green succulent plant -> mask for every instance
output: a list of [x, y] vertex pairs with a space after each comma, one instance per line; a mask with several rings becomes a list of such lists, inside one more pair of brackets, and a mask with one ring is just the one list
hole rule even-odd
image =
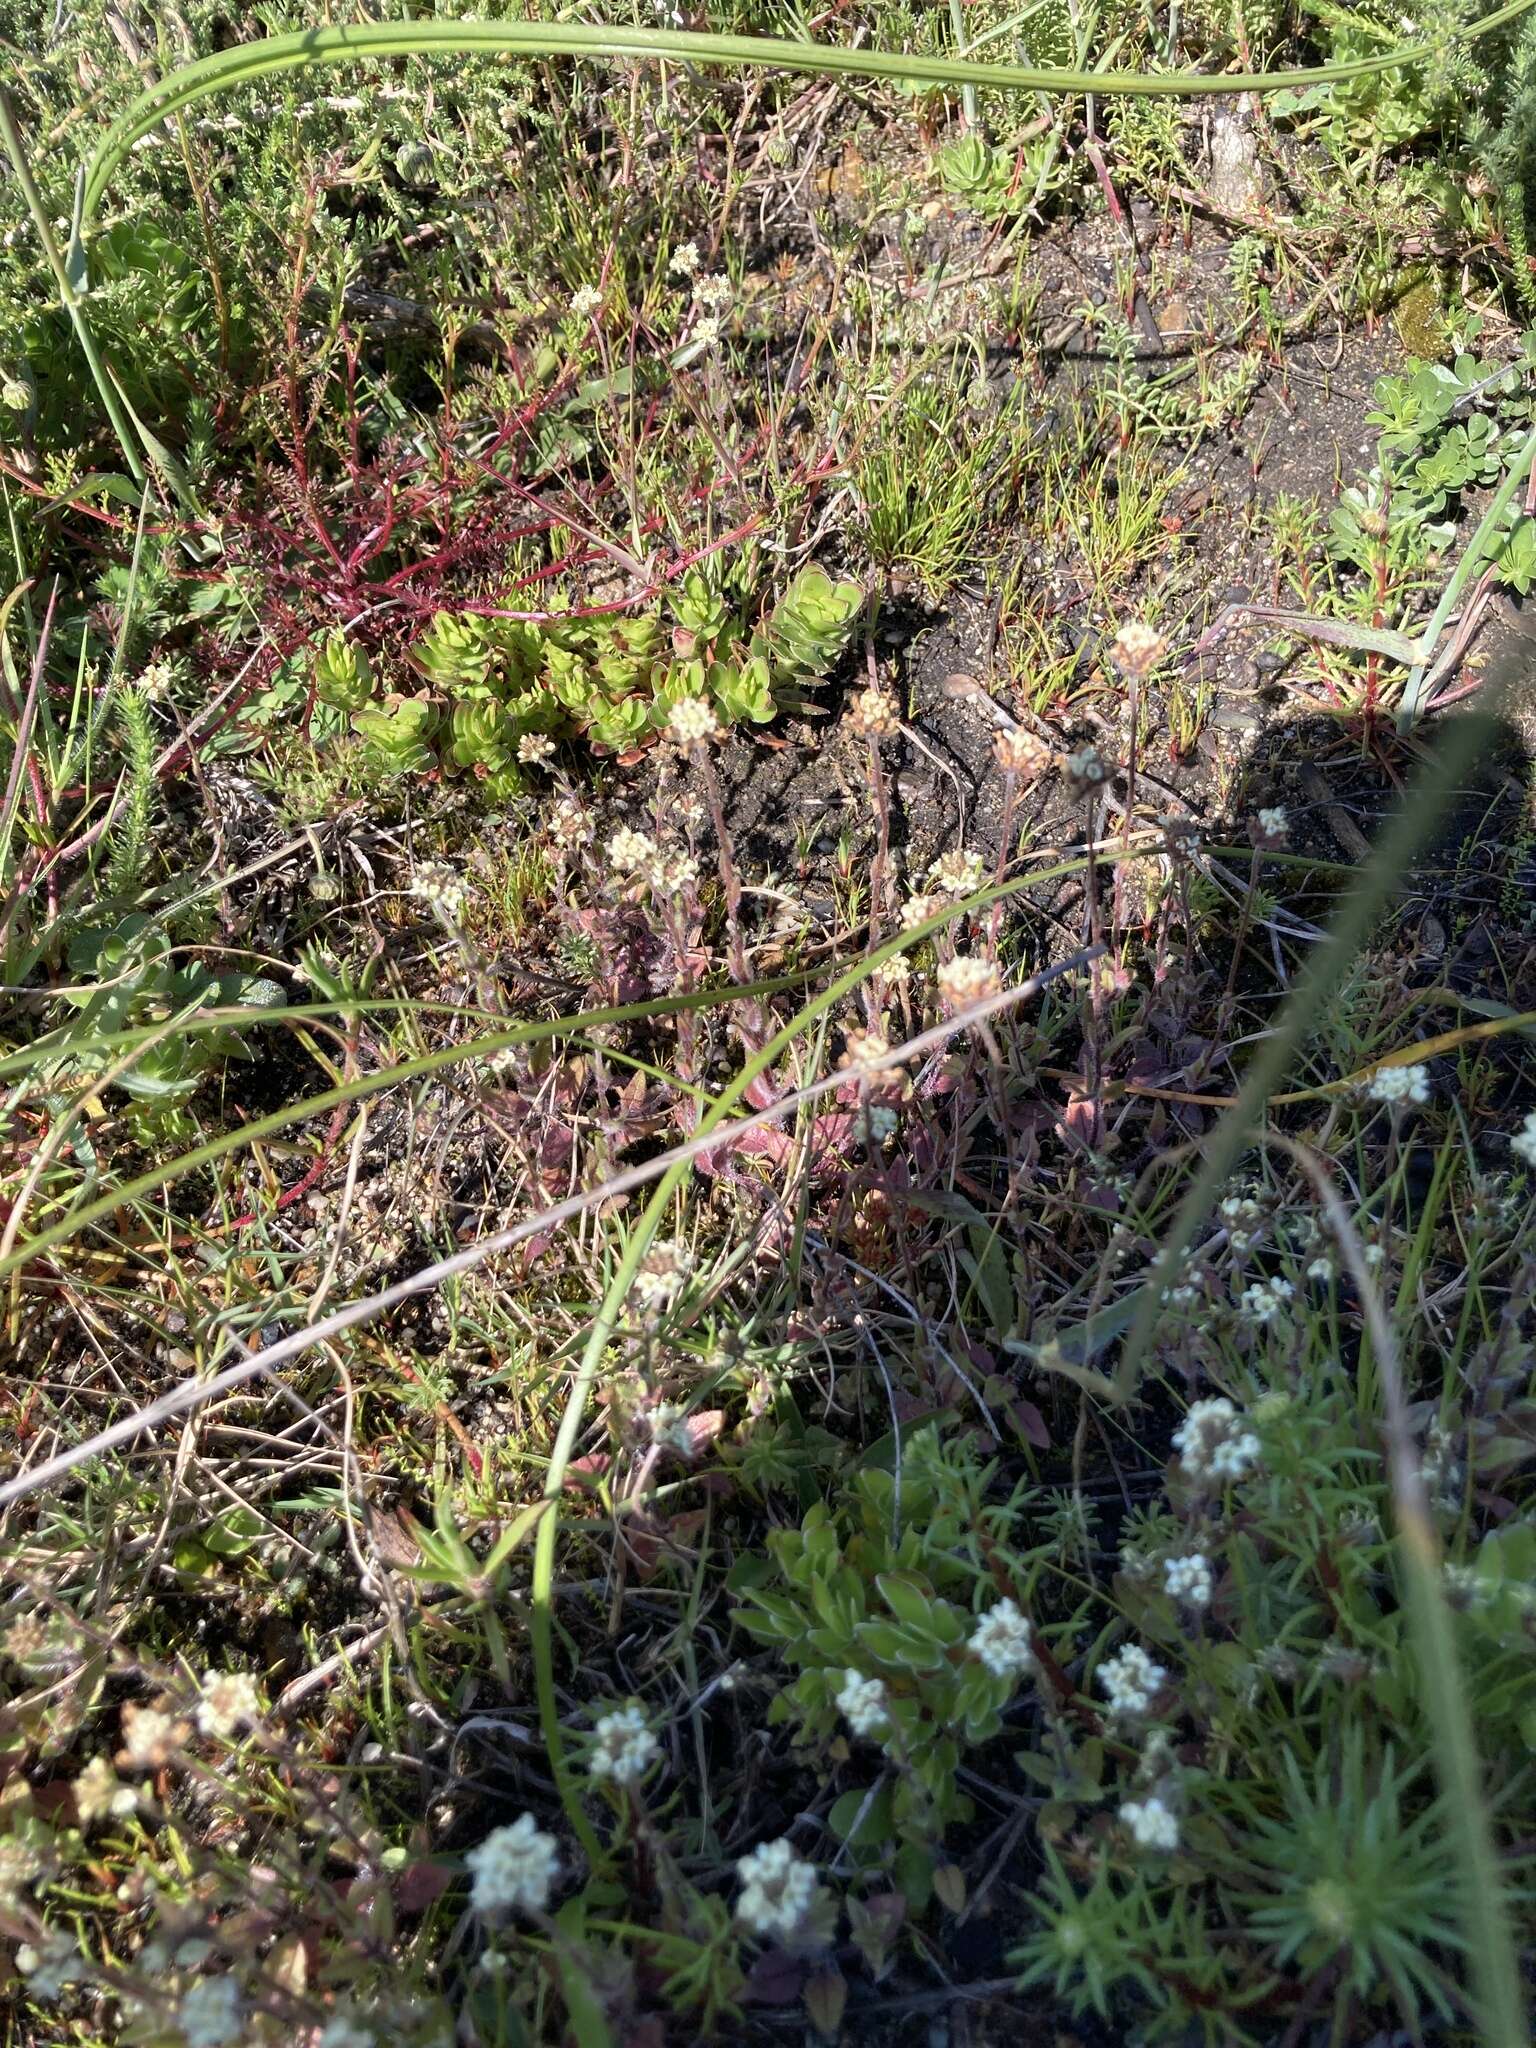
[[371, 704], [352, 714], [352, 728], [364, 742], [370, 758], [383, 773], [392, 778], [411, 773], [428, 773], [438, 762], [430, 743], [440, 721], [439, 707], [428, 697], [405, 697], [394, 692], [380, 704]]
[[496, 653], [486, 621], [479, 614], [438, 611], [426, 633], [415, 642], [410, 651], [411, 663], [431, 686], [460, 692], [487, 688]]
[[767, 723], [781, 710], [803, 704], [802, 688], [828, 673], [848, 644], [863, 608], [864, 592], [854, 580], [835, 581], [815, 565], [804, 568], [750, 631], [723, 578], [690, 570], [662, 608], [636, 616], [596, 615], [541, 623], [487, 614], [439, 611], [408, 652], [409, 665], [427, 686], [421, 693], [378, 695], [378, 680], [363, 650], [341, 632], [328, 635], [313, 655], [313, 684], [320, 701], [346, 712], [377, 770], [392, 777], [439, 768], [446, 774], [475, 774], [496, 797], [520, 790], [519, 743], [528, 734], [582, 739], [610, 753], [630, 753], [663, 733], [674, 704], [689, 695], [710, 701], [723, 726]]
[[983, 214], [994, 215], [1010, 209], [1014, 176], [1013, 154], [990, 143], [974, 128], [944, 144], [937, 153], [936, 164], [945, 190], [969, 203]]
[[358, 711], [369, 702], [374, 690], [374, 675], [366, 653], [344, 634], [338, 632], [328, 636], [315, 651], [312, 674], [315, 693], [321, 702], [348, 712]]

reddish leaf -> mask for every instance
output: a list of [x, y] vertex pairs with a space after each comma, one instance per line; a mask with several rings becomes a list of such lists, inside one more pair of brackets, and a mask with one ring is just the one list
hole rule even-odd
[[447, 1888], [452, 1880], [452, 1873], [442, 1865], [427, 1860], [408, 1864], [394, 1881], [393, 1896], [399, 1912], [413, 1914], [425, 1911]]
[[599, 1479], [607, 1473], [613, 1461], [610, 1453], [594, 1452], [572, 1461], [567, 1470], [564, 1487], [569, 1491], [593, 1490]]
[[760, 2005], [783, 2006], [794, 2002], [799, 1996], [804, 1979], [804, 1966], [793, 1957], [780, 1950], [770, 1950], [758, 1957], [748, 1975], [742, 1996], [746, 2002]]

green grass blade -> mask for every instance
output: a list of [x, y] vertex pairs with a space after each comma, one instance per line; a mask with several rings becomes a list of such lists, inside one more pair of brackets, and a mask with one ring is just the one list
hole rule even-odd
[[[1375, 56], [1300, 71], [1246, 74], [1145, 73], [1026, 67], [818, 44], [795, 39], [700, 33], [616, 25], [458, 21], [409, 21], [320, 28], [261, 39], [182, 66], [138, 97], [110, 127], [87, 168], [81, 219], [91, 222], [112, 179], [137, 140], [158, 124], [212, 94], [281, 74], [329, 63], [438, 54], [451, 57], [510, 55], [580, 59], [671, 59], [678, 62], [781, 69], [814, 75], [877, 78], [938, 86], [1066, 95], [1086, 94], [1168, 98], [1296, 91], [1373, 76], [1422, 60], [1443, 45], [1435, 40], [1405, 44]], [[1459, 43], [1491, 33], [1526, 11], [1536, 0], [1513, 1], [1444, 40]]]

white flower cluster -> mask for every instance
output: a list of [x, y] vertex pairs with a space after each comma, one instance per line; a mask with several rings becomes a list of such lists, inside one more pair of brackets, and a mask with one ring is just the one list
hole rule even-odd
[[122, 1711], [123, 1746], [118, 1756], [119, 1764], [131, 1768], [159, 1768], [169, 1762], [182, 1748], [188, 1733], [187, 1724], [165, 1711], [128, 1701]]
[[1511, 1149], [1524, 1164], [1536, 1168], [1536, 1110], [1526, 1116], [1520, 1129], [1511, 1140]]
[[1294, 1294], [1294, 1286], [1282, 1277], [1277, 1276], [1254, 1283], [1245, 1288], [1239, 1301], [1245, 1314], [1254, 1322], [1267, 1323]]
[[943, 907], [942, 898], [935, 894], [918, 892], [906, 898], [900, 909], [899, 916], [903, 931], [913, 931], [936, 915]]
[[979, 854], [954, 848], [941, 855], [929, 868], [927, 879], [938, 891], [956, 898], [968, 896], [980, 888], [985, 874], [984, 864]]
[[1129, 1828], [1136, 1845], [1170, 1852], [1179, 1846], [1179, 1827], [1177, 1815], [1158, 1795], [1154, 1794], [1143, 1800], [1124, 1801], [1119, 1810], [1119, 1817]]
[[30, 1843], [17, 1836], [0, 1836], [0, 1906], [14, 1906], [19, 1896], [43, 1870], [43, 1860], [38, 1850]]
[[683, 1287], [694, 1264], [692, 1255], [676, 1241], [657, 1239], [644, 1255], [633, 1282], [634, 1291], [646, 1309], [657, 1312], [669, 1305]]
[[646, 832], [622, 826], [609, 840], [607, 850], [609, 862], [616, 871], [630, 874], [647, 866], [656, 858], [658, 849], [654, 838]]
[[717, 310], [729, 305], [734, 299], [735, 289], [727, 275], [716, 273], [698, 277], [693, 287], [693, 295], [700, 302]]
[[1262, 1229], [1265, 1219], [1265, 1212], [1261, 1205], [1251, 1197], [1234, 1195], [1224, 1199], [1218, 1206], [1218, 1213], [1229, 1234], [1230, 1247], [1236, 1252], [1244, 1252], [1250, 1249]]
[[1129, 1717], [1146, 1713], [1168, 1676], [1166, 1668], [1154, 1661], [1145, 1649], [1135, 1644], [1127, 1644], [1116, 1656], [1100, 1665], [1096, 1678], [1108, 1697], [1111, 1713]]
[[588, 812], [578, 800], [567, 795], [558, 801], [550, 815], [549, 823], [551, 836], [557, 848], [568, 853], [591, 840], [592, 824]]
[[599, 311], [603, 303], [601, 290], [590, 284], [585, 284], [578, 288], [571, 297], [569, 309], [572, 316], [578, 319], [589, 319]]
[[1011, 1679], [1035, 1669], [1036, 1661], [1032, 1645], [1033, 1630], [1030, 1621], [1011, 1598], [1003, 1597], [976, 1623], [968, 1642], [968, 1649], [994, 1676]]
[[737, 1861], [737, 1873], [742, 1889], [737, 1911], [742, 1924], [753, 1933], [782, 1940], [791, 1939], [802, 1927], [815, 1902], [818, 1887], [815, 1867], [797, 1856], [787, 1838], [762, 1845]]
[[713, 708], [702, 698], [685, 695], [673, 705], [668, 720], [669, 734], [681, 746], [688, 746], [717, 738], [720, 732], [719, 721]]
[[700, 871], [698, 863], [691, 855], [681, 851], [660, 851], [647, 876], [654, 891], [667, 895], [681, 895], [698, 883]]
[[642, 1778], [660, 1753], [660, 1745], [639, 1704], [632, 1704], [601, 1717], [595, 1725], [593, 1751], [589, 1765], [590, 1775], [596, 1779], [606, 1779], [618, 1785], [633, 1784]]
[[680, 277], [689, 278], [696, 276], [701, 266], [702, 258], [697, 242], [692, 239], [679, 246], [673, 253], [669, 262], [669, 272]]
[[489, 1915], [511, 1910], [541, 1914], [546, 1908], [559, 1863], [558, 1846], [553, 1837], [539, 1829], [532, 1815], [524, 1812], [516, 1822], [496, 1829], [464, 1858], [472, 1878], [471, 1900], [476, 1912]]
[[1247, 1426], [1232, 1402], [1222, 1396], [1193, 1402], [1172, 1440], [1184, 1467], [1192, 1477], [1224, 1483], [1243, 1479], [1257, 1466], [1263, 1450], [1259, 1439]]
[[1287, 836], [1289, 829], [1289, 820], [1287, 811], [1282, 807], [1261, 808], [1257, 814], [1258, 827], [1270, 839], [1282, 839]]
[[135, 1810], [139, 1802], [138, 1790], [121, 1780], [106, 1757], [98, 1755], [87, 1763], [76, 1779], [73, 1787], [76, 1811], [82, 1824], [89, 1825], [98, 1819], [126, 1817]]
[[450, 921], [457, 921], [463, 910], [467, 894], [464, 879], [447, 862], [427, 861], [417, 865], [412, 877], [411, 893]]
[[1397, 1106], [1405, 1104], [1425, 1104], [1430, 1096], [1428, 1069], [1422, 1064], [1399, 1064], [1380, 1067], [1371, 1077], [1368, 1090], [1369, 1098], [1376, 1102]]
[[836, 1696], [836, 1704], [856, 1736], [867, 1737], [875, 1735], [888, 1723], [889, 1716], [886, 1689], [881, 1679], [866, 1676], [851, 1668], [845, 1671], [842, 1685]]
[[247, 1672], [225, 1673], [208, 1672], [204, 1677], [196, 1713], [197, 1726], [202, 1733], [220, 1739], [229, 1739], [243, 1727], [260, 1720], [265, 1704], [254, 1680]]
[[988, 1001], [1001, 993], [1001, 978], [996, 964], [985, 959], [957, 957], [940, 964], [935, 975], [941, 997], [951, 1009], [960, 1010]]
[[1213, 1574], [1209, 1559], [1199, 1552], [1165, 1560], [1163, 1570], [1165, 1590], [1173, 1597], [1191, 1608], [1204, 1609], [1210, 1605], [1213, 1588]]

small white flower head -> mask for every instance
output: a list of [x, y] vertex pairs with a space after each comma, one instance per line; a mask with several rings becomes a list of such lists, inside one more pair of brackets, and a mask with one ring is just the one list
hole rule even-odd
[[653, 889], [662, 895], [681, 896], [698, 884], [701, 872], [698, 861], [688, 853], [678, 850], [661, 855], [651, 869], [649, 877]]
[[930, 866], [927, 878], [936, 890], [955, 898], [962, 898], [974, 893], [981, 887], [985, 872], [984, 864], [979, 854], [952, 848]]
[[669, 262], [669, 272], [681, 278], [691, 278], [697, 275], [702, 260], [697, 241], [690, 240], [680, 245], [673, 253]]
[[1213, 1575], [1209, 1559], [1199, 1552], [1167, 1559], [1163, 1571], [1165, 1589], [1173, 1598], [1194, 1609], [1207, 1609], [1212, 1601]]
[[1004, 1597], [996, 1602], [977, 1622], [968, 1641], [968, 1649], [994, 1676], [1011, 1679], [1032, 1671], [1037, 1664], [1032, 1645], [1033, 1630], [1030, 1622], [1012, 1598]]
[[428, 861], [417, 864], [412, 876], [411, 893], [450, 922], [456, 922], [462, 914], [466, 898], [466, 888], [462, 876], [446, 862]]
[[343, 2014], [338, 2014], [327, 2023], [316, 2042], [316, 2048], [379, 2048], [379, 2037], [372, 2029]]
[[557, 803], [550, 817], [550, 831], [557, 847], [565, 853], [588, 843], [593, 835], [591, 818], [583, 805], [575, 797], [565, 796]]
[[848, 713], [849, 724], [855, 732], [872, 739], [889, 738], [899, 732], [901, 724], [898, 702], [889, 690], [871, 685], [854, 694]]
[[244, 1728], [260, 1720], [264, 1711], [264, 1702], [255, 1681], [250, 1674], [241, 1672], [221, 1673], [209, 1671], [203, 1679], [196, 1715], [197, 1728], [205, 1735], [228, 1741]]
[[121, 1767], [139, 1769], [158, 1769], [172, 1761], [182, 1750], [189, 1732], [187, 1723], [162, 1710], [128, 1701], [122, 1709], [123, 1746], [116, 1759]]
[[815, 1902], [818, 1888], [815, 1866], [797, 1856], [787, 1838], [762, 1845], [737, 1861], [736, 1870], [742, 1888], [737, 1908], [737, 1917], [751, 1933], [784, 1941], [791, 1940], [801, 1930]]
[[17, 413], [28, 411], [32, 401], [32, 394], [29, 385], [15, 376], [7, 375], [0, 382], [0, 404], [6, 409]]
[[41, 1873], [44, 1868], [42, 1854], [30, 1843], [17, 1835], [0, 1836], [0, 1905], [15, 1906], [19, 1896]]
[[1167, 652], [1167, 644], [1162, 635], [1144, 621], [1132, 620], [1120, 629], [1110, 647], [1110, 658], [1123, 675], [1133, 678], [1144, 676]]
[[1164, 1851], [1176, 1850], [1179, 1842], [1178, 1817], [1159, 1795], [1153, 1794], [1144, 1799], [1124, 1802], [1119, 1809], [1119, 1818], [1128, 1827], [1137, 1846]]
[[1146, 1714], [1169, 1675], [1166, 1668], [1154, 1661], [1141, 1645], [1129, 1644], [1098, 1667], [1097, 1680], [1107, 1695], [1112, 1714], [1129, 1717]]
[[1306, 1269], [1306, 1277], [1311, 1281], [1326, 1284], [1331, 1283], [1336, 1275], [1333, 1261], [1328, 1255], [1319, 1255], [1310, 1262]]
[[1276, 1276], [1253, 1284], [1245, 1288], [1240, 1299], [1241, 1308], [1249, 1319], [1258, 1323], [1268, 1323], [1294, 1294], [1293, 1284], [1281, 1277]]
[[647, 1250], [633, 1281], [634, 1292], [647, 1310], [659, 1311], [669, 1305], [683, 1287], [694, 1264], [691, 1254], [675, 1241], [657, 1239]]
[[846, 1030], [844, 1051], [839, 1062], [840, 1068], [848, 1071], [870, 1075], [879, 1074], [889, 1070], [890, 1040], [884, 1033], [876, 1029], [853, 1025]]
[[944, 907], [942, 898], [938, 894], [916, 893], [907, 898], [902, 905], [899, 913], [901, 926], [906, 931], [915, 930], [934, 916]]
[[553, 1836], [539, 1829], [532, 1815], [524, 1812], [517, 1821], [495, 1830], [466, 1855], [465, 1862], [472, 1876], [471, 1905], [484, 1916], [510, 1911], [534, 1914], [545, 1912], [559, 1865], [558, 1846]]
[[992, 999], [1001, 993], [1001, 976], [995, 963], [986, 959], [957, 957], [940, 964], [936, 973], [938, 989], [946, 1005], [953, 1010], [962, 1010]]
[[613, 834], [608, 843], [607, 854], [611, 866], [620, 873], [632, 873], [648, 867], [655, 861], [658, 850], [655, 840], [646, 832], [624, 827]]
[[1527, 1166], [1536, 1168], [1536, 1110], [1526, 1116], [1520, 1129], [1511, 1140], [1511, 1150]]
[[1053, 758], [1052, 751], [1046, 743], [1020, 725], [1000, 729], [994, 736], [993, 745], [995, 757], [1002, 773], [1032, 781], [1037, 780], [1049, 767]]
[[713, 708], [703, 698], [686, 696], [679, 699], [672, 707], [668, 720], [669, 734], [680, 746], [690, 746], [718, 738], [720, 731], [719, 720]]
[[99, 1755], [87, 1763], [74, 1782], [73, 1790], [76, 1809], [82, 1824], [86, 1826], [99, 1819], [122, 1818], [133, 1812], [139, 1803], [139, 1795], [135, 1788], [121, 1780], [106, 1757]]
[[241, 2040], [243, 2032], [242, 2002], [238, 1985], [231, 1977], [204, 1978], [191, 1985], [182, 1998], [176, 2020], [188, 2048], [221, 2048]]
[[579, 320], [588, 320], [599, 311], [603, 302], [601, 291], [590, 283], [578, 288], [573, 294], [569, 303], [569, 309], [572, 316]]
[[599, 1718], [595, 1726], [593, 1750], [589, 1766], [590, 1775], [596, 1779], [606, 1779], [617, 1785], [631, 1785], [643, 1778], [660, 1753], [660, 1742], [649, 1726], [642, 1708], [634, 1703]]
[[543, 733], [525, 733], [518, 742], [517, 757], [521, 764], [532, 766], [540, 765], [548, 761], [556, 752], [556, 742], [550, 735]]
[[1243, 1478], [1258, 1464], [1263, 1447], [1229, 1399], [1219, 1397], [1193, 1402], [1172, 1440], [1186, 1471], [1195, 1479], [1213, 1481], [1219, 1484]]
[[868, 1737], [878, 1734], [888, 1723], [889, 1715], [886, 1688], [880, 1679], [866, 1676], [851, 1668], [845, 1671], [841, 1687], [836, 1696], [836, 1704], [855, 1736]]
[[733, 302], [735, 295], [734, 287], [726, 275], [717, 273], [698, 277], [693, 286], [693, 296], [698, 303], [719, 313]]
[[1428, 1070], [1424, 1065], [1415, 1063], [1385, 1066], [1378, 1069], [1369, 1080], [1368, 1093], [1371, 1101], [1396, 1106], [1408, 1104], [1420, 1105], [1428, 1102], [1430, 1095]]
[[715, 346], [720, 340], [722, 331], [720, 319], [716, 314], [707, 314], [697, 318], [690, 331], [690, 339], [695, 343], [700, 344], [706, 349]]
[[1268, 841], [1282, 842], [1289, 834], [1289, 820], [1287, 811], [1281, 806], [1260, 808], [1257, 814], [1257, 823], [1259, 830]]

